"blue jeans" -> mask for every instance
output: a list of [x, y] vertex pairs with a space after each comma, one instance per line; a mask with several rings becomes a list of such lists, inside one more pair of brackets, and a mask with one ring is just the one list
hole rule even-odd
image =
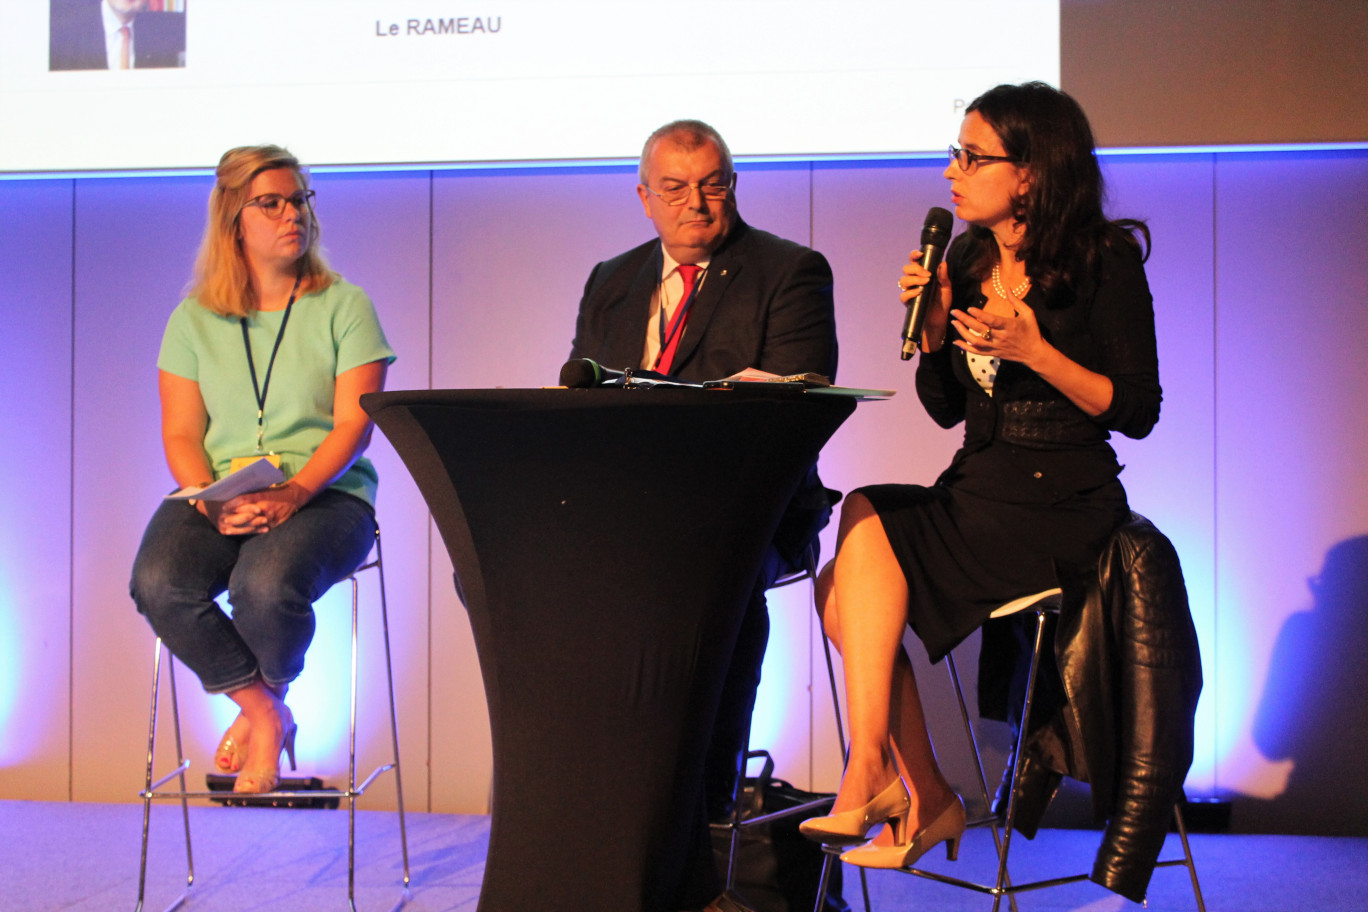
[[[244, 687], [259, 678], [276, 688], [298, 677], [316, 626], [312, 603], [361, 564], [374, 544], [376, 529], [373, 509], [358, 497], [327, 489], [279, 526], [266, 533], [241, 536], [222, 535], [203, 515], [184, 501], [162, 501], [145, 531], [133, 567], [130, 591], [135, 604], [174, 655], [198, 676], [207, 693], [225, 693]], [[232, 610], [231, 619], [213, 600], [227, 589]]]

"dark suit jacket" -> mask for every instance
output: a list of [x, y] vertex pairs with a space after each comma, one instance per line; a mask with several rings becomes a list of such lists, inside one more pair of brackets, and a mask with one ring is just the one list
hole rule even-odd
[[[751, 366], [777, 374], [818, 372], [834, 379], [837, 363], [832, 273], [823, 255], [811, 249], [750, 227], [738, 218], [731, 233], [714, 255], [686, 325], [671, 375], [693, 383], [719, 379]], [[596, 266], [588, 278], [580, 306], [571, 358], [588, 358], [615, 370], [639, 366], [647, 334], [651, 298], [660, 280], [663, 256], [658, 238]]]
[[[672, 376], [691, 383], [719, 379], [750, 367], [782, 375], [814, 371], [835, 380], [837, 356], [832, 274], [826, 259], [817, 251], [748, 226], [738, 218], [729, 236], [712, 257], [675, 358]], [[619, 370], [640, 365], [647, 333], [651, 298], [660, 280], [663, 257], [658, 238], [595, 266], [584, 288], [570, 358], [589, 358], [606, 367]], [[793, 500], [774, 541], [789, 570], [801, 566], [802, 551], [826, 523], [830, 510], [825, 490], [813, 470]]]
[[[107, 62], [100, 5], [105, 0], [52, 0], [50, 14], [50, 71], [94, 69], [107, 69]], [[144, 12], [135, 19], [134, 29], [135, 69], [180, 67], [180, 55], [185, 49], [185, 13]]]

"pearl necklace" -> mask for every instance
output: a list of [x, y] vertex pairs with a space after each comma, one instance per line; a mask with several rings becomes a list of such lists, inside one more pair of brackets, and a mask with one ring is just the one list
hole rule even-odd
[[[1005, 301], [1007, 298], [1007, 293], [1001, 282], [999, 265], [995, 264], [992, 269], [991, 276], [992, 285], [997, 295]], [[1028, 275], [1019, 285], [1012, 289], [1012, 295], [1020, 300], [1029, 289], [1031, 281]]]

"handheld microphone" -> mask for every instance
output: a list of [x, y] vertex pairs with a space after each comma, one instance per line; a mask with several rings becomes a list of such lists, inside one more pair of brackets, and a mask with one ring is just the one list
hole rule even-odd
[[948, 210], [938, 207], [932, 207], [927, 214], [920, 238], [921, 264], [930, 271], [930, 279], [922, 288], [920, 294], [908, 302], [902, 334], [901, 360], [910, 360], [919, 347], [926, 310], [935, 304], [937, 293], [937, 273], [945, 253], [953, 225], [953, 216]]

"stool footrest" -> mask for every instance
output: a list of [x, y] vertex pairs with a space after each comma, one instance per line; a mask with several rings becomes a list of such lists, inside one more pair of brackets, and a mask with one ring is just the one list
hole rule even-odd
[[[1008, 885], [1000, 889], [992, 885], [974, 882], [919, 868], [913, 867], [901, 869], [905, 873], [990, 895], [1004, 895], [1008, 896], [1034, 890], [1086, 881], [1090, 879], [1089, 874], [1078, 874]], [[1187, 859], [1169, 859], [1157, 861], [1154, 867], [1188, 867]]]
[[1004, 886], [1000, 888], [987, 884], [983, 884], [913, 867], [900, 869], [905, 873], [990, 895], [1011, 895], [1032, 890], [1080, 882], [1088, 880], [1090, 875], [1080, 874]]
[[323, 780], [317, 777], [282, 777], [278, 788], [269, 792], [257, 793], [233, 793], [236, 776], [220, 774], [206, 774], [207, 791], [173, 790], [159, 791], [160, 786], [183, 771], [189, 764], [188, 760], [181, 767], [161, 779], [149, 790], [139, 791], [139, 798], [160, 800], [207, 799], [230, 806], [309, 807], [337, 808], [340, 800], [361, 797], [378, 776], [395, 768], [392, 763], [380, 765], [359, 785], [353, 790], [324, 786]]
[[[178, 767], [159, 779], [151, 785], [148, 791], [154, 792], [167, 782], [172, 779], [188, 771], [190, 764], [190, 760], [183, 760]], [[141, 798], [143, 793], [139, 793]]]
[[810, 815], [814, 812], [828, 810], [835, 799], [835, 794], [830, 794], [803, 803], [757, 815], [746, 817], [735, 823], [729, 821], [712, 823], [711, 827], [719, 829], [730, 829], [734, 827], [744, 829], [802, 814]]

